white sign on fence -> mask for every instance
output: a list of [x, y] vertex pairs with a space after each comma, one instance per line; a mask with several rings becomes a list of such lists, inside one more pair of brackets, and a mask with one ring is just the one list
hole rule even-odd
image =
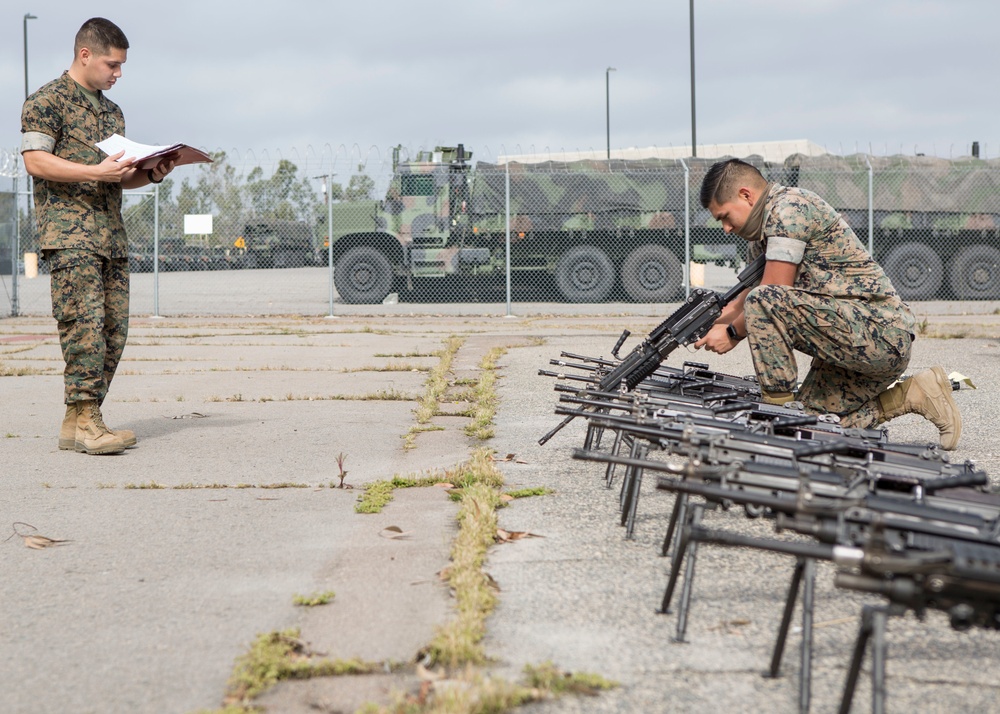
[[206, 235], [212, 233], [213, 218], [213, 214], [184, 214], [184, 233], [187, 235]]

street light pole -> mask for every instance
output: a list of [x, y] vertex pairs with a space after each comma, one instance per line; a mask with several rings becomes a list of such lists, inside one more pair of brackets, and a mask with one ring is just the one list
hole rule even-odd
[[692, 143], [692, 157], [697, 157], [696, 128], [695, 77], [695, 45], [694, 22], [694, 0], [689, 0], [689, 15], [690, 37], [689, 41], [690, 49], [691, 96], [691, 121]]
[[610, 160], [610, 104], [609, 81], [610, 72], [617, 70], [613, 67], [607, 67], [606, 72], [606, 118], [607, 140], [607, 159]]
[[37, 17], [29, 13], [25, 13], [23, 20], [24, 55], [24, 67], [25, 89], [25, 99], [27, 99], [29, 95], [28, 66], [28, 48], [27, 21], [30, 19], [37, 19]]

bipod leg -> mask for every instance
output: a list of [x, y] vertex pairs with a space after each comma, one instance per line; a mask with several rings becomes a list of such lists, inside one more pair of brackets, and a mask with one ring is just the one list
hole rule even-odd
[[687, 493], [677, 493], [664, 540], [661, 550], [661, 557], [667, 557], [670, 553], [670, 548], [673, 542], [674, 537], [678, 522], [683, 521], [689, 496]]
[[[643, 471], [642, 467], [636, 467], [633, 472], [632, 481], [632, 492], [626, 513], [626, 539], [632, 540], [633, 536], [638, 502], [640, 495]], [[639, 449], [639, 458], [645, 458], [648, 452], [648, 446], [643, 443]]]
[[884, 681], [885, 673], [885, 630], [886, 608], [866, 605], [862, 609], [859, 632], [853, 651], [839, 711], [840, 714], [849, 714], [866, 648], [871, 637], [875, 635], [873, 646], [872, 691], [872, 714], [883, 714], [885, 701]]
[[[665, 614], [670, 614], [670, 605], [683, 560], [689, 544], [689, 539], [685, 534], [682, 527], [680, 535], [676, 540], [671, 558], [670, 574], [659, 612]], [[679, 504], [675, 504], [677, 523], [682, 525], [687, 523], [690, 511], [688, 507], [688, 494], [678, 494]]]
[[769, 669], [765, 674], [766, 677], [775, 678], [779, 676], [782, 657], [794, 609], [797, 599], [805, 566], [805, 559], [799, 558], [796, 562], [790, 584], [775, 646], [773, 651]]
[[810, 704], [813, 617], [816, 569], [815, 561], [810, 558], [798, 558], [794, 569], [778, 634], [769, 669], [765, 676], [773, 678], [779, 676], [781, 661], [794, 608], [800, 587], [803, 593], [801, 659], [799, 698], [799, 712], [808, 712]]
[[887, 608], [882, 607], [876, 609], [872, 617], [872, 714], [884, 714], [885, 708], [886, 692], [885, 681], [887, 654], [886, 632], [888, 613]]
[[803, 578], [804, 580], [802, 610], [802, 629], [799, 704], [800, 711], [804, 714], [809, 711], [810, 699], [814, 603], [816, 572], [816, 561], [809, 557], [805, 562]]
[[[621, 513], [621, 525], [625, 525], [626, 520], [626, 516], [633, 487], [633, 483], [637, 469], [633, 466], [627, 465], [623, 473], [623, 477], [619, 497], [619, 505]], [[633, 459], [639, 458], [641, 451], [641, 443], [632, 438], [630, 445], [629, 457]]]
[[[609, 462], [606, 469], [605, 478], [606, 486], [609, 490], [613, 485], [617, 463]], [[620, 452], [624, 437], [624, 433], [622, 430], [618, 430], [615, 435], [615, 438], [611, 450], [611, 455], [618, 455]]]
[[[685, 642], [687, 619], [693, 588], [693, 583], [698, 546], [698, 542], [692, 540], [688, 546], [689, 550], [687, 562], [685, 568], [685, 578], [681, 596], [681, 600], [678, 610], [677, 628], [674, 641], [680, 643]], [[691, 525], [696, 526], [700, 524], [704, 508], [703, 504], [699, 503], [692, 507]]]
[[604, 430], [604, 427], [591, 424], [589, 424], [586, 433], [584, 443], [584, 448], [590, 450], [599, 450]]

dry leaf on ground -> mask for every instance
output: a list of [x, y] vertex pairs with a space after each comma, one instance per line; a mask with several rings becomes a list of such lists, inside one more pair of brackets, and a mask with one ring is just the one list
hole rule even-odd
[[24, 543], [28, 548], [37, 549], [41, 549], [68, 543], [70, 541], [66, 539], [54, 539], [39, 535], [29, 535], [27, 536], [23, 536]]
[[385, 527], [380, 533], [380, 536], [391, 539], [402, 539], [407, 538], [413, 533], [404, 531], [400, 527], [393, 525]]
[[532, 537], [544, 537], [530, 532], [522, 531], [508, 531], [502, 528], [498, 528], [495, 535], [495, 541], [499, 543], [504, 543], [515, 540]]

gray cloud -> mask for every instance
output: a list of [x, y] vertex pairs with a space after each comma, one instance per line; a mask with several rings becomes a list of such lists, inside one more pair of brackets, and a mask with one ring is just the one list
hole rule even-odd
[[[109, 94], [124, 108], [131, 139], [151, 143], [184, 141], [204, 148], [305, 155], [331, 147], [425, 147], [462, 141], [480, 156], [519, 149], [602, 149], [605, 144], [605, 67], [618, 68], [611, 76], [611, 140], [613, 147], [687, 145], [691, 139], [687, 3], [501, 0], [357, 3], [288, 1], [259, 7], [181, 0], [169, 5], [95, 2], [83, 14], [77, 2], [49, 0], [19, 11], [4, 9], [0, 56], [0, 145], [13, 148], [19, 143], [19, 112], [23, 96], [22, 17], [27, 10], [40, 17], [29, 22], [30, 84], [33, 90], [69, 66], [75, 29], [90, 15], [106, 16], [121, 25], [132, 45], [122, 81]], [[728, 3], [695, 2], [698, 142], [721, 144], [806, 138], [835, 151], [915, 152], [960, 155], [977, 139], [989, 155], [1000, 155], [994, 119], [1000, 102], [990, 84], [992, 33], [1000, 6], [968, 0], [917, 0], [873, 3], [850, 0], [752, 0]]]

